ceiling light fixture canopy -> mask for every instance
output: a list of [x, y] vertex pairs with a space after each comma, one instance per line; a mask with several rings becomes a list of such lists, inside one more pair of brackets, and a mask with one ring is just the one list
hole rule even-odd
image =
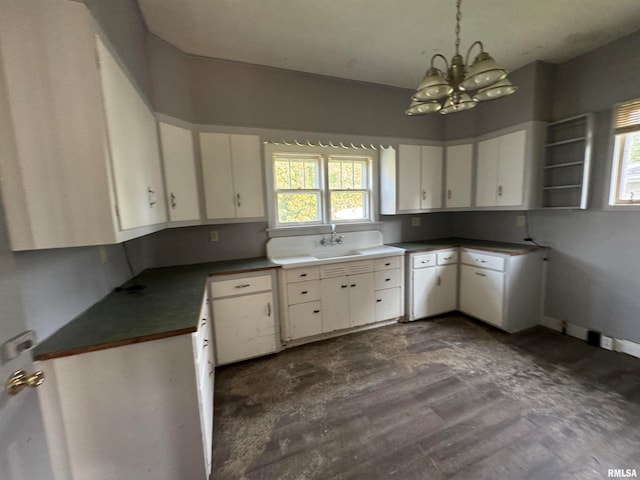
[[[507, 73], [484, 49], [483, 44], [479, 41], [474, 42], [469, 48], [465, 62], [459, 51], [460, 40], [461, 0], [457, 0], [456, 30], [455, 53], [449, 64], [443, 55], [437, 54], [431, 58], [430, 67], [411, 98], [412, 102], [405, 112], [408, 115], [420, 115], [437, 112], [445, 114], [467, 110], [476, 106], [479, 101], [491, 100], [513, 94], [517, 89], [507, 78]], [[479, 46], [480, 52], [475, 58], [474, 62], [469, 67], [469, 55], [475, 46]], [[439, 58], [444, 61], [446, 75], [439, 69], [434, 66], [435, 60]]]

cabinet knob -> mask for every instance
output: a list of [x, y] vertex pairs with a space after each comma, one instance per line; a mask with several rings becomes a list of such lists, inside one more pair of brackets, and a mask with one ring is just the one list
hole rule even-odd
[[308, 294], [308, 291], [302, 291], [301, 294], [303, 295]]
[[498, 196], [502, 196], [503, 192], [503, 188], [501, 184], [499, 187], [498, 185]]
[[320, 310], [313, 310], [314, 315], [315, 314], [320, 313]]
[[388, 282], [392, 279], [389, 278], [385, 278], [385, 282]]
[[352, 287], [356, 287], [358, 285], [354, 284], [349, 285]]
[[447, 194], [447, 198], [450, 199], [452, 198], [452, 193], [451, 189], [448, 189]]
[[426, 191], [423, 190], [422, 193], [422, 200], [426, 200]]
[[156, 203], [155, 198], [155, 191], [154, 191], [149, 187], [147, 187], [147, 191], [149, 200], [149, 207], [151, 208]]
[[306, 277], [307, 275], [307, 273], [303, 273], [298, 276], [302, 277]]
[[390, 264], [392, 263], [386, 263], [383, 265], [388, 266], [392, 265]]
[[236, 203], [237, 207], [241, 207], [241, 197], [239, 193], [236, 196]]
[[171, 193], [170, 196], [170, 200], [172, 209], [175, 209], [177, 205], [175, 193]]
[[271, 304], [270, 301], [267, 305], [267, 311], [268, 317], [270, 317], [272, 312]]
[[382, 299], [377, 299], [376, 302], [378, 303], [382, 302]]
[[342, 287], [343, 289], [348, 287], [348, 285], [341, 285], [341, 289]]
[[205, 326], [207, 322], [207, 319], [205, 318], [203, 318], [201, 324], [201, 326]]
[[27, 375], [26, 370], [21, 370], [13, 373], [6, 382], [5, 387], [10, 396], [16, 395], [25, 388], [29, 387], [34, 388], [40, 386], [44, 381], [45, 377], [43, 371], [37, 371], [31, 375]]

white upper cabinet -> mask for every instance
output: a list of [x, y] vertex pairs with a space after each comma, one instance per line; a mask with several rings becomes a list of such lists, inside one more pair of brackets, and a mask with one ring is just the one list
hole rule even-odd
[[426, 211], [442, 207], [442, 193], [443, 149], [439, 146], [416, 145], [400, 144], [398, 151], [398, 159], [396, 160], [395, 149], [385, 149], [380, 152], [381, 172], [381, 214], [387, 214]]
[[199, 134], [205, 193], [205, 209], [207, 219], [213, 220], [236, 219], [260, 219], [265, 217], [264, 194], [260, 142], [258, 136], [202, 132]]
[[23, 250], [117, 243], [164, 228], [166, 214], [155, 119], [150, 109], [114, 56], [96, 37], [91, 16], [84, 4], [76, 2], [52, 2], [44, 0], [26, 0], [4, 4], [0, 18], [0, 158], [2, 196], [12, 250]]
[[190, 130], [159, 121], [159, 126], [162, 150], [163, 163], [167, 190], [166, 193], [170, 222], [197, 222], [200, 218], [200, 210], [194, 154], [193, 136]]
[[446, 146], [446, 195], [445, 204], [446, 208], [463, 208], [471, 206], [472, 167], [473, 163], [473, 144], [464, 144], [460, 145]]
[[520, 130], [515, 132], [478, 142], [476, 197], [476, 206], [480, 207], [497, 206], [519, 206], [523, 204], [524, 199], [523, 195], [525, 178], [526, 140], [527, 130]]

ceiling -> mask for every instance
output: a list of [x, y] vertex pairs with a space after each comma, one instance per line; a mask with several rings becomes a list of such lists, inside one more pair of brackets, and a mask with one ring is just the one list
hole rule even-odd
[[[441, 53], [449, 59], [454, 54], [455, 0], [137, 0], [151, 32], [188, 53], [199, 55], [413, 89], [421, 79], [433, 54]], [[466, 0], [462, 2], [461, 51], [464, 55], [473, 41], [481, 39], [487, 51], [510, 72], [535, 60], [560, 63], [635, 31], [640, 24], [640, 0]]]

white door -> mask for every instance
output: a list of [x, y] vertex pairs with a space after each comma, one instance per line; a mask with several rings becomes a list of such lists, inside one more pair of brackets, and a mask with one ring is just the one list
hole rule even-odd
[[364, 273], [366, 274], [352, 275], [348, 277], [349, 283], [349, 297], [350, 325], [353, 327], [375, 322], [375, 304], [374, 277], [374, 273]]
[[478, 143], [477, 160], [476, 200], [476, 206], [496, 206], [496, 201], [498, 178], [498, 138], [493, 138]]
[[418, 145], [404, 145], [400, 144], [398, 152], [399, 157], [398, 164], [398, 210], [417, 210], [421, 208], [421, 202], [420, 198], [421, 188], [421, 147]]
[[216, 133], [199, 133], [202, 165], [206, 215], [207, 219], [215, 219], [236, 218], [235, 202], [229, 135]]
[[421, 167], [421, 186], [422, 186], [420, 206], [423, 209], [441, 208], [442, 204], [443, 162], [443, 154], [442, 147], [436, 146], [421, 146], [421, 156], [422, 160]]
[[[6, 362], [0, 359], [0, 477], [4, 480], [45, 480], [53, 478], [47, 443], [43, 425], [37, 391], [30, 387], [13, 396], [9, 396], [3, 385], [14, 371], [25, 370], [29, 375], [34, 372], [30, 353], [26, 353], [13, 360]], [[9, 243], [4, 226], [5, 222], [4, 213], [0, 207], [0, 319], [0, 345], [26, 330], [23, 306], [21, 298], [19, 277], [15, 264], [13, 254], [8, 247]]]
[[443, 313], [453, 311], [457, 309], [457, 293], [458, 289], [457, 284], [457, 265], [453, 264], [452, 265], [440, 266], [437, 269], [436, 287], [437, 289], [437, 311], [435, 314]]
[[497, 204], [500, 206], [514, 206], [521, 205], [523, 201], [524, 172], [525, 160], [526, 136], [526, 130], [522, 130], [499, 137], [499, 159], [497, 184], [498, 192]]
[[394, 318], [401, 315], [402, 299], [402, 290], [400, 287], [393, 288], [375, 291], [375, 320], [380, 321]]
[[169, 211], [169, 219], [173, 222], [199, 220], [200, 216], [197, 181], [194, 156], [192, 131], [159, 121], [163, 163], [167, 188], [167, 200]]
[[261, 153], [259, 137], [254, 135], [230, 135], [230, 145], [233, 173], [233, 183], [235, 192], [236, 214], [237, 218], [244, 218], [265, 217]]
[[349, 304], [349, 279], [345, 276], [340, 277], [321, 279], [322, 330], [325, 333], [350, 327]]
[[460, 301], [460, 310], [472, 316], [498, 326], [503, 326], [504, 280], [504, 273], [500, 272], [463, 265], [461, 268]]
[[436, 283], [436, 268], [432, 267], [430, 268], [417, 269], [412, 272], [412, 302], [411, 309], [412, 319], [417, 319], [426, 317], [431, 315], [437, 300], [435, 285]]
[[445, 206], [448, 208], [456, 208], [467, 207], [471, 205], [472, 152], [473, 152], [471, 144], [447, 146], [447, 159], [446, 164], [447, 168], [446, 177], [446, 195]]
[[289, 332], [291, 339], [297, 339], [322, 334], [322, 322], [321, 301], [315, 301], [301, 304], [288, 306]]

